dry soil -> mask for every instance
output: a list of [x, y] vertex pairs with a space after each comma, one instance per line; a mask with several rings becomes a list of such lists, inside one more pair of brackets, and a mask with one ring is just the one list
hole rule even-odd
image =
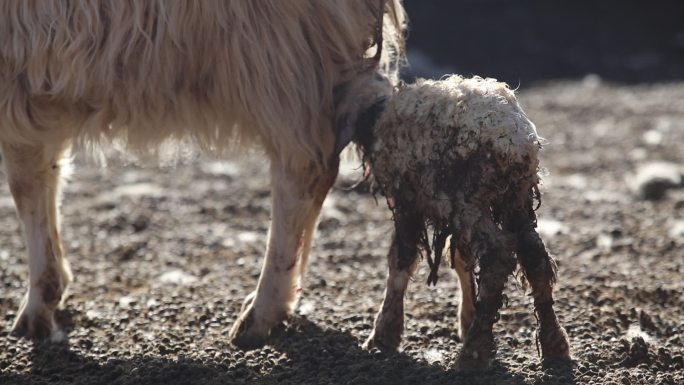
[[507, 289], [509, 299], [495, 328], [499, 351], [492, 371], [485, 373], [459, 373], [452, 368], [461, 346], [456, 329], [459, 292], [454, 272], [442, 267], [437, 287], [426, 287], [427, 263], [423, 264], [410, 285], [406, 301], [406, 330], [401, 353], [389, 354], [364, 350], [359, 346], [370, 333], [374, 316], [382, 298], [386, 271], [385, 256], [393, 223], [381, 197], [377, 201], [363, 187], [349, 188], [360, 178], [356, 163], [349, 162], [325, 204], [309, 265], [304, 295], [295, 314], [275, 332], [268, 346], [246, 353], [231, 346], [226, 336], [246, 295], [255, 287], [265, 246], [270, 200], [267, 164], [257, 153], [233, 157], [223, 161], [191, 160], [174, 167], [141, 167], [112, 156], [107, 169], [77, 158], [75, 171], [66, 187], [62, 206], [64, 247], [75, 276], [65, 310], [58, 312], [58, 321], [69, 335], [63, 344], [35, 343], [8, 336], [26, 285], [27, 263], [20, 230], [5, 182], [0, 189], [0, 384], [74, 383], [79, 384], [222, 384], [230, 383], [355, 384], [401, 383], [418, 384], [684, 384], [684, 191], [672, 186], [660, 200], [644, 200], [634, 189], [638, 167], [655, 160], [684, 165], [684, 83], [629, 86], [609, 85], [589, 76], [585, 81], [544, 84], [520, 93], [522, 104], [548, 142], [542, 154], [545, 169], [543, 205], [539, 211], [541, 233], [560, 264], [555, 305], [570, 338], [574, 363], [541, 365], [535, 342], [535, 321], [530, 300], [512, 278]]

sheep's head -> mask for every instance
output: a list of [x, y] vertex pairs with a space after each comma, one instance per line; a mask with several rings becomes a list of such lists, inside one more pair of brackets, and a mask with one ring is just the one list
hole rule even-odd
[[394, 90], [390, 79], [376, 70], [370, 70], [359, 74], [347, 82], [340, 85], [335, 89], [335, 116], [336, 138], [336, 149], [339, 154], [351, 140], [360, 145], [366, 150], [370, 149], [373, 139], [373, 128], [377, 120], [382, 113], [386, 102]]

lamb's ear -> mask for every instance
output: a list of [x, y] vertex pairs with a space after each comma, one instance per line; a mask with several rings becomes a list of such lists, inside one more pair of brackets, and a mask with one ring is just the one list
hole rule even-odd
[[371, 135], [373, 127], [382, 110], [377, 108], [381, 104], [383, 108], [387, 97], [392, 94], [393, 89], [392, 84], [386, 76], [373, 70], [358, 74], [352, 79], [336, 87], [334, 91], [334, 98], [336, 150], [338, 154], [352, 141]]
[[373, 141], [373, 131], [377, 122], [383, 113], [389, 97], [387, 96], [381, 96], [374, 100], [368, 105], [358, 104], [351, 110], [337, 118], [336, 123], [336, 150], [338, 155], [351, 141], [355, 141], [366, 149], [369, 149]]
[[335, 150], [338, 156], [344, 149], [353, 139], [356, 133], [355, 125], [352, 121], [352, 117], [348, 114], [337, 118], [335, 125], [335, 139], [336, 137]]
[[353, 83], [349, 83], [338, 86], [334, 91], [335, 117], [334, 125], [335, 129], [335, 152], [339, 155], [342, 151], [353, 139], [355, 135], [355, 127], [359, 106], [352, 97]]

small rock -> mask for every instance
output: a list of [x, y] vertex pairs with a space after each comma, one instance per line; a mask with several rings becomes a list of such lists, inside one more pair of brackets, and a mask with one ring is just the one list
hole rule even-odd
[[305, 316], [309, 315], [313, 313], [315, 309], [315, 305], [312, 301], [308, 300], [304, 300], [300, 302], [298, 309], [298, 313], [301, 315]]
[[628, 367], [633, 367], [639, 364], [643, 363], [647, 363], [650, 361], [648, 352], [649, 348], [649, 344], [640, 336], [636, 336], [631, 339], [629, 350], [626, 356], [623, 360], [622, 364]]
[[197, 278], [180, 270], [172, 270], [165, 273], [161, 275], [157, 280], [162, 283], [169, 284], [185, 285], [193, 283], [197, 281]]
[[426, 350], [423, 354], [424, 358], [428, 363], [432, 364], [441, 362], [443, 360], [444, 354], [440, 350], [432, 348]]
[[166, 196], [164, 190], [162, 187], [155, 184], [147, 183], [139, 183], [133, 184], [125, 185], [118, 187], [109, 193], [108, 197], [115, 199], [123, 197], [139, 197], [143, 196], [158, 197]]
[[684, 171], [681, 166], [673, 163], [663, 162], [653, 162], [642, 165], [638, 168], [636, 173], [633, 177], [632, 184], [633, 188], [640, 197], [647, 200], [659, 200], [663, 198], [668, 190], [683, 186], [683, 177]]
[[604, 251], [609, 251], [612, 249], [614, 241], [614, 237], [610, 235], [603, 233], [602, 233], [597, 236], [596, 240], [596, 244], [598, 248]]
[[684, 239], [684, 220], [678, 220], [680, 221], [675, 221], [671, 226], [669, 232], [669, 236], [674, 239]]
[[128, 308], [137, 303], [135, 302], [137, 302], [135, 298], [131, 296], [123, 296], [119, 298], [119, 306], [123, 308]]
[[654, 146], [660, 145], [663, 141], [663, 133], [657, 130], [649, 130], [643, 134], [642, 139], [645, 143], [649, 145]]
[[563, 233], [567, 231], [567, 227], [561, 222], [553, 219], [544, 219], [540, 218], [537, 222], [537, 230], [542, 237], [552, 237]]
[[589, 185], [589, 181], [585, 174], [578, 173], [573, 174], [561, 177], [562, 180], [560, 181], [563, 185], [580, 190], [585, 190]]
[[253, 243], [259, 240], [262, 235], [260, 233], [249, 231], [244, 231], [246, 232], [242, 232], [237, 235], [237, 239], [242, 243]]

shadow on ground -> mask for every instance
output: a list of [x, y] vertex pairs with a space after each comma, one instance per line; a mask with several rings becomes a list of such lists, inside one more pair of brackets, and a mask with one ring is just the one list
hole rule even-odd
[[[110, 358], [104, 362], [86, 357], [71, 349], [69, 340], [59, 343], [35, 343], [30, 355], [31, 363], [30, 373], [10, 375], [2, 378], [2, 383], [12, 384], [63, 383], [86, 384], [98, 383], [121, 384], [141, 383], [146, 384], [210, 384], [243, 383], [277, 384], [294, 383], [299, 384], [352, 383], [357, 384], [410, 383], [525, 384], [524, 378], [497, 362], [491, 371], [484, 373], [465, 373], [419, 361], [402, 353], [384, 353], [362, 349], [358, 340], [348, 333], [320, 327], [302, 317], [297, 317], [275, 334], [269, 349], [275, 353], [284, 353], [285, 360], [273, 360], [257, 370], [248, 366], [244, 357], [250, 352], [241, 352], [226, 344], [218, 349], [214, 359], [203, 361], [182, 358], [168, 359], [146, 354], [125, 359]], [[575, 384], [571, 364], [556, 363], [551, 367], [547, 367], [542, 375], [544, 380], [565, 384]], [[238, 356], [237, 360], [229, 363], [223, 358], [228, 355]]]

